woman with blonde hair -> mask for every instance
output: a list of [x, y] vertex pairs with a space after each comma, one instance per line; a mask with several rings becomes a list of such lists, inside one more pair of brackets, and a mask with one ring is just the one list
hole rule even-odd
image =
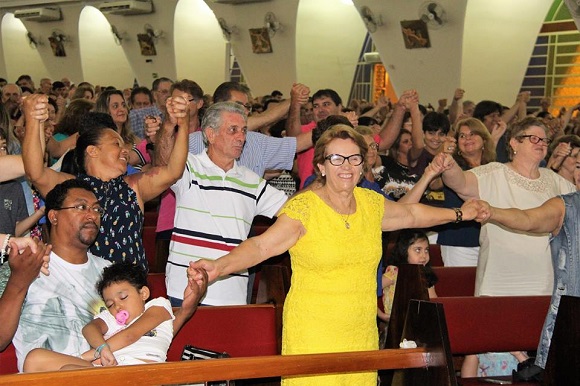
[[[492, 138], [488, 130], [480, 120], [473, 118], [459, 120], [455, 126], [455, 137], [457, 144], [453, 158], [463, 171], [495, 161], [495, 146]], [[480, 224], [472, 221], [458, 224], [447, 224], [440, 227], [437, 242], [441, 247], [441, 254], [445, 266], [477, 266], [479, 251], [479, 242]], [[452, 190], [444, 186], [444, 207], [455, 207], [462, 204], [463, 200]]]

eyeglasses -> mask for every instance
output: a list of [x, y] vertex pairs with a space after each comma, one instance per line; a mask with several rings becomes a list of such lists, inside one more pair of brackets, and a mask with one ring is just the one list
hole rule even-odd
[[253, 108], [252, 104], [248, 103], [249, 104], [245, 104], [240, 101], [233, 101], [237, 104], [244, 107], [248, 112], [252, 112], [252, 108]]
[[349, 164], [353, 166], [358, 166], [362, 164], [364, 160], [363, 156], [360, 154], [354, 154], [347, 157], [344, 156], [339, 154], [331, 154], [327, 156], [324, 159], [329, 161], [332, 165], [336, 166], [340, 166], [344, 164], [345, 160], [348, 160]]
[[551, 139], [547, 138], [542, 138], [538, 136], [534, 135], [523, 135], [515, 137], [518, 139], [528, 138], [531, 143], [533, 144], [537, 144], [541, 141], [546, 145], [551, 145], [549, 144], [553, 141]]
[[368, 145], [369, 149], [371, 149], [378, 150], [379, 148], [379, 144], [378, 144], [374, 142]]
[[102, 207], [98, 206], [91, 206], [84, 204], [78, 204], [80, 205], [66, 207], [56, 208], [53, 209], [56, 210], [64, 210], [73, 209], [77, 211], [78, 212], [92, 212], [101, 216], [103, 215], [105, 211]]

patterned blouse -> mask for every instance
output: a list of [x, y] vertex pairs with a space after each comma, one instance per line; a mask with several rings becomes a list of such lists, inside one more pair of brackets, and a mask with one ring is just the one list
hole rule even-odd
[[95, 242], [90, 248], [90, 252], [112, 262], [125, 261], [130, 261], [148, 271], [148, 266], [142, 241], [142, 234], [144, 215], [139, 206], [135, 191], [131, 189], [122, 176], [116, 178], [106, 182], [92, 176], [84, 175], [79, 175], [79, 179], [86, 181], [91, 185], [98, 200], [105, 211], [101, 219], [100, 232]]

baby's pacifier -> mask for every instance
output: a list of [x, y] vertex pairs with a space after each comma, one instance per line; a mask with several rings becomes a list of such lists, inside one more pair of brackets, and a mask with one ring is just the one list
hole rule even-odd
[[125, 310], [120, 310], [116, 315], [116, 320], [119, 325], [125, 325], [129, 317], [129, 313]]

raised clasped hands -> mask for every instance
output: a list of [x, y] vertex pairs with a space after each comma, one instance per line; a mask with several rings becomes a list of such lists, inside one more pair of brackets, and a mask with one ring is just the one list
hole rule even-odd
[[189, 104], [187, 100], [180, 96], [167, 98], [166, 104], [166, 108], [169, 116], [169, 121], [174, 125], [185, 126], [187, 129], [189, 122]]
[[291, 102], [299, 104], [301, 107], [307, 104], [309, 99], [310, 89], [306, 85], [299, 83], [294, 83], [291, 89], [290, 96], [291, 94]]
[[26, 120], [36, 120], [40, 122], [45, 122], [48, 118], [48, 96], [41, 94], [33, 94], [28, 96], [27, 96], [22, 99], [22, 104]]
[[441, 173], [452, 168], [455, 164], [455, 161], [451, 154], [444, 152], [439, 152], [433, 159], [431, 163], [436, 170], [441, 170], [440, 174]]
[[439, 153], [439, 154], [435, 156], [433, 162], [429, 163], [424, 172], [428, 176], [432, 179], [443, 173], [444, 171], [449, 169], [454, 164], [450, 162], [446, 162], [446, 157], [447, 159], [448, 154], [443, 153]]
[[405, 90], [401, 95], [399, 99], [398, 104], [402, 106], [408, 111], [414, 106], [417, 106], [419, 103], [419, 95], [417, 91], [415, 90]]

